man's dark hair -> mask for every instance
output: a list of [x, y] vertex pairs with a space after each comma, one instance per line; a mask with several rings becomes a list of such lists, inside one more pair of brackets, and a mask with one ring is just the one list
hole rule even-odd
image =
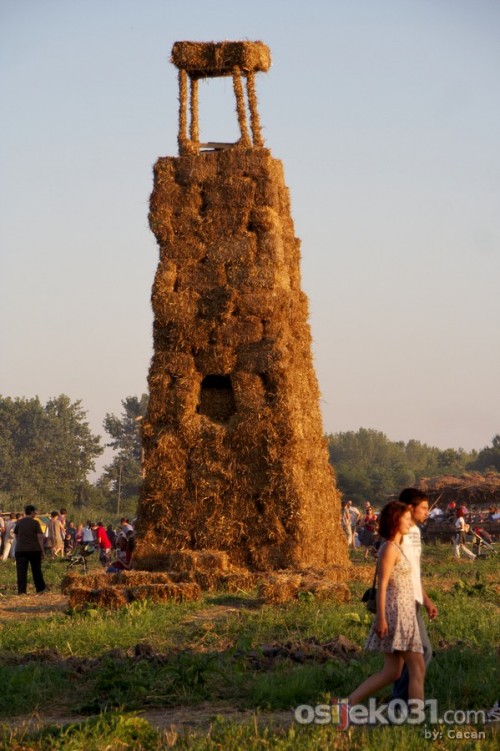
[[25, 507], [24, 511], [26, 516], [30, 516], [32, 514], [36, 511], [36, 507], [34, 505], [30, 504], [26, 506]]
[[426, 493], [422, 490], [415, 488], [412, 487], [403, 489], [399, 496], [399, 501], [414, 508], [424, 501], [428, 501], [428, 497]]

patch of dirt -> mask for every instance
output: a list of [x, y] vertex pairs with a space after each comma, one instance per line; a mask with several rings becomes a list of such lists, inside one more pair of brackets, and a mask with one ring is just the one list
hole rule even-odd
[[[239, 709], [228, 703], [203, 702], [194, 706], [181, 706], [142, 710], [129, 713], [145, 719], [154, 727], [175, 735], [187, 731], [195, 731], [200, 732], [207, 731], [216, 718], [221, 718], [232, 722], [243, 723], [253, 719], [260, 726], [288, 727], [295, 719], [292, 710], [285, 710], [270, 712], [257, 712], [253, 710]], [[62, 727], [69, 724], [89, 721], [94, 718], [88, 715], [44, 714], [33, 714], [9, 719], [9, 728], [27, 731], [33, 731], [52, 725]]]
[[39, 618], [44, 618], [49, 617], [57, 613], [64, 613], [68, 606], [68, 597], [59, 593], [49, 591], [39, 595], [35, 593], [31, 593], [27, 595], [4, 595], [0, 596], [0, 621], [16, 619], [17, 620], [26, 620], [34, 617]]

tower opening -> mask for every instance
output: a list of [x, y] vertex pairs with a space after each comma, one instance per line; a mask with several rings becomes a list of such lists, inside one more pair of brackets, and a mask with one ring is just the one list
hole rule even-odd
[[215, 422], [224, 423], [235, 413], [236, 409], [234, 394], [231, 382], [230, 376], [212, 374], [204, 377], [200, 389], [200, 395], [197, 410], [199, 414], [204, 415]]

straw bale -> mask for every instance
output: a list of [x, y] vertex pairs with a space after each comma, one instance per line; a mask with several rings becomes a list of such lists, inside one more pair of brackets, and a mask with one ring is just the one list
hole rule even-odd
[[216, 242], [207, 248], [206, 255], [207, 260], [212, 262], [228, 264], [234, 263], [236, 265], [250, 266], [253, 262], [255, 258], [257, 246], [257, 240], [255, 234], [244, 232], [244, 233], [229, 237], [222, 237]]
[[90, 573], [78, 575], [75, 578], [68, 574], [61, 583], [61, 592], [66, 593], [73, 588], [86, 588], [96, 589], [106, 584], [107, 580], [107, 576], [104, 572], [97, 574], [90, 574]]
[[169, 553], [164, 554], [164, 561], [174, 570], [182, 570], [191, 571], [196, 569], [209, 572], [216, 569], [219, 573], [228, 571], [229, 567], [229, 558], [226, 552], [222, 551], [205, 550], [201, 551], [197, 550], [174, 550]]
[[320, 578], [312, 577], [310, 578], [304, 578], [298, 594], [310, 592], [314, 595], [316, 599], [323, 601], [333, 599], [339, 602], [350, 602], [350, 592], [348, 586], [344, 583], [336, 583]]
[[163, 292], [159, 295], [153, 294], [152, 303], [158, 324], [163, 325], [175, 322], [184, 324], [196, 316], [200, 297], [199, 293], [193, 293], [192, 290], [181, 289], [168, 293]]
[[174, 44], [172, 49], [171, 62], [179, 68], [185, 70], [192, 76], [202, 77], [231, 75], [236, 66], [244, 71], [265, 72], [269, 69], [271, 62], [270, 52], [268, 47], [260, 41], [238, 41], [204, 42], [179, 41]]
[[134, 551], [134, 562], [139, 570], [149, 572], [157, 572], [169, 573], [169, 569], [168, 564], [164, 562], [163, 555], [161, 548], [151, 550], [147, 542], [139, 540]]
[[226, 269], [224, 263], [215, 263], [210, 261], [206, 258], [199, 262], [187, 263], [178, 270], [176, 282], [176, 287], [178, 291], [190, 290], [194, 288], [202, 295], [215, 287], [222, 288], [226, 286], [227, 282]]
[[63, 578], [60, 585], [61, 591], [64, 595], [68, 592], [70, 588], [78, 586], [79, 582], [83, 581], [83, 576], [77, 573], [67, 573]]
[[137, 570], [133, 570], [129, 571], [122, 571], [120, 581], [128, 587], [155, 584], [170, 584], [174, 582], [169, 573], [161, 572], [152, 572]]
[[272, 575], [265, 579], [260, 581], [258, 585], [258, 595], [268, 603], [281, 604], [297, 598], [302, 578], [300, 574], [283, 574], [279, 575]]
[[155, 187], [156, 185], [156, 174], [160, 180], [164, 174], [172, 174], [175, 185], [179, 186], [182, 190], [185, 186], [188, 190], [193, 183], [193, 177], [195, 176], [198, 182], [215, 179], [218, 173], [218, 163], [213, 160], [207, 160], [203, 159], [203, 155], [195, 154], [197, 155], [187, 155], [176, 158], [167, 157], [165, 162], [160, 158], [155, 167]]
[[271, 390], [269, 384], [262, 374], [254, 374], [243, 371], [239, 371], [232, 380], [236, 409], [240, 412], [247, 410], [253, 413], [263, 408], [267, 399], [271, 394]]
[[195, 356], [195, 363], [198, 372], [205, 375], [218, 374], [224, 377], [234, 371], [237, 359], [237, 353], [231, 348], [218, 345], [207, 351], [197, 352]]
[[128, 597], [125, 587], [111, 586], [97, 589], [93, 589], [89, 587], [81, 587], [71, 588], [68, 593], [69, 595], [69, 608], [80, 609], [87, 604], [93, 604], [108, 609], [113, 609], [125, 606], [129, 602]]
[[192, 601], [200, 599], [201, 593], [199, 585], [194, 582], [177, 584], [171, 583], [159, 583], [135, 585], [128, 588], [127, 593], [129, 601], [142, 601], [147, 600], [153, 602], [163, 602], [170, 601], [179, 602]]
[[310, 592], [319, 601], [333, 599], [339, 602], [350, 602], [350, 592], [347, 584], [332, 581], [326, 576], [320, 573], [308, 572], [282, 572], [260, 580], [258, 584], [259, 595], [265, 602], [277, 604], [288, 602]]

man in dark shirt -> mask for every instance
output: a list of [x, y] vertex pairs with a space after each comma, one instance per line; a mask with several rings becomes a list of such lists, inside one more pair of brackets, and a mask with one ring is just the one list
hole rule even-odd
[[23, 595], [27, 593], [27, 582], [28, 566], [30, 565], [37, 594], [44, 592], [46, 588], [41, 566], [42, 559], [44, 555], [44, 536], [39, 521], [35, 519], [36, 508], [32, 505], [26, 505], [25, 510], [25, 517], [18, 520], [14, 529], [16, 540], [16, 548], [15, 552], [18, 594]]

